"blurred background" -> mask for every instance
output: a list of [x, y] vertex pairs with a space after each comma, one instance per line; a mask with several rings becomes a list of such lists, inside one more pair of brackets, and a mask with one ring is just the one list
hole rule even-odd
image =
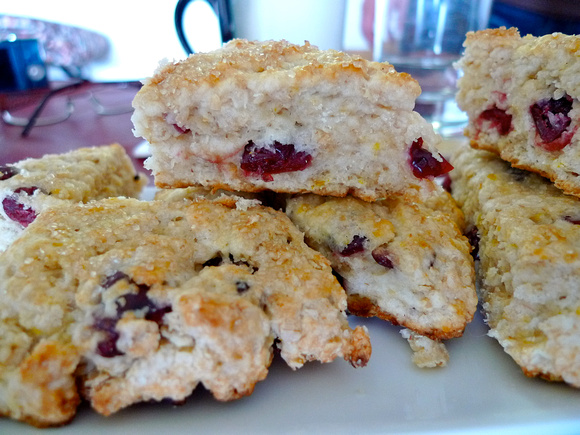
[[[52, 23], [58, 23], [94, 32], [106, 40], [106, 50], [100, 46], [84, 60], [82, 67], [83, 77], [93, 80], [135, 80], [151, 75], [161, 59], [181, 59], [186, 55], [175, 31], [174, 14], [178, 0], [152, 3], [134, 0], [101, 0], [97, 2], [81, 2], [70, 0], [20, 0], [3, 2], [0, 6], [0, 42], [9, 38], [11, 21], [7, 17], [25, 17]], [[236, 12], [245, 11], [249, 14], [265, 7], [281, 9], [280, 15], [293, 24], [296, 30], [306, 31], [310, 23], [296, 18], [319, 14], [314, 8], [340, 9], [340, 15], [329, 15], [318, 27], [335, 25], [338, 18], [342, 27], [341, 47], [321, 47], [368, 53], [371, 48], [368, 43], [372, 26], [372, 16], [363, 14], [374, 1], [358, 0], [229, 0]], [[507, 26], [518, 26], [522, 33], [543, 34], [559, 31], [566, 33], [580, 33], [580, 0], [494, 0], [488, 27]], [[184, 26], [190, 39], [196, 41], [195, 51], [207, 51], [219, 47], [220, 39], [218, 21], [208, 4], [201, 0], [192, 0], [188, 5], [184, 18]], [[391, 4], [410, 0], [390, 0]], [[60, 71], [48, 71], [52, 76]], [[240, 22], [237, 27], [242, 28], [244, 24]], [[228, 0], [216, 0], [223, 3]]]
[[[152, 3], [134, 0], [101, 0], [97, 2], [81, 2], [69, 0], [20, 0], [0, 4], [0, 15], [27, 17], [78, 27], [96, 32], [106, 37], [109, 43], [108, 52], [83, 67], [84, 77], [93, 80], [130, 80], [139, 79], [151, 75], [161, 59], [182, 59], [186, 54], [178, 39], [174, 25], [174, 13], [176, 2], [164, 1]], [[206, 51], [219, 47], [220, 41], [217, 19], [205, 1], [193, 1], [188, 7], [184, 20], [184, 25], [190, 34], [190, 38], [198, 42], [197, 51]], [[343, 49], [364, 50], [369, 49], [361, 29], [362, 0], [346, 0], [344, 18]], [[53, 76], [60, 72], [50, 71]]]

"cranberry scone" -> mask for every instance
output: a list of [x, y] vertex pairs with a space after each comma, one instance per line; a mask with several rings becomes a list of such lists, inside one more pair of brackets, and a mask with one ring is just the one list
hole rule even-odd
[[365, 366], [371, 354], [370, 341], [365, 327], [349, 328], [346, 316], [347, 299], [324, 257], [305, 245], [303, 236], [283, 213], [260, 205], [257, 201], [227, 196], [213, 200], [143, 201], [127, 198], [110, 198], [83, 204], [68, 204], [44, 211], [0, 257], [0, 414], [39, 426], [61, 425], [73, 418], [80, 397], [84, 396], [99, 413], [108, 415], [136, 402], [167, 399], [182, 401], [201, 383], [219, 400], [232, 400], [251, 394], [256, 383], [265, 378], [276, 346], [285, 362], [294, 370], [312, 359], [327, 363], [341, 356], [356, 367]]
[[420, 90], [416, 81], [406, 74], [397, 73], [390, 64], [373, 62], [333, 50], [322, 51], [307, 43], [301, 46], [282, 41], [251, 42], [244, 40], [234, 40], [215, 52], [195, 54], [182, 61], [161, 66], [152, 78], [147, 79], [134, 100], [134, 133], [150, 142], [152, 155], [146, 162], [159, 187], [184, 187], [198, 185], [210, 188], [252, 192], [266, 190], [291, 193], [311, 192], [323, 195], [344, 196], [348, 193], [369, 201], [384, 197], [388, 192], [400, 194], [435, 188], [431, 178], [451, 170], [451, 166], [436, 150], [439, 139], [429, 123], [412, 110]]
[[78, 149], [62, 154], [54, 154], [35, 159], [30, 158], [15, 163], [0, 166], [0, 251], [5, 250], [12, 242], [42, 211], [65, 201], [76, 202], [86, 202], [90, 200], [119, 196], [138, 197], [147, 182], [147, 177], [137, 172], [123, 147], [117, 144]]
[[[439, 340], [461, 336], [467, 323], [472, 320], [477, 305], [473, 259], [470, 253], [471, 247], [452, 217], [445, 212], [416, 203], [408, 203], [396, 197], [373, 203], [365, 202], [352, 197], [332, 198], [309, 194], [289, 197], [285, 212], [305, 234], [305, 241], [329, 259], [334, 270], [342, 279], [342, 283], [348, 295], [348, 308], [351, 313], [361, 316], [375, 316], [406, 327], [416, 333], [432, 339]], [[445, 191], [440, 200], [442, 207], [454, 201]]]
[[[276, 208], [285, 209], [287, 196], [273, 194], [266, 192], [259, 193], [231, 192], [219, 190], [216, 193], [204, 188], [192, 187], [187, 188], [167, 189], [160, 189], [156, 191], [155, 198], [160, 200], [171, 201], [181, 201], [185, 199], [193, 199], [199, 197], [216, 198], [222, 195], [242, 195], [249, 199], [255, 199]], [[423, 368], [441, 367], [446, 365], [449, 359], [448, 353], [444, 344], [441, 340], [428, 338], [413, 331], [403, 328], [400, 333], [408, 342], [413, 352], [412, 360], [418, 367]], [[457, 224], [460, 228], [464, 227], [463, 213], [447, 193], [441, 193], [441, 196], [433, 195], [426, 204], [448, 214]]]
[[457, 103], [469, 116], [469, 124], [466, 131], [473, 147], [492, 151], [519, 168], [534, 171], [552, 180], [556, 186], [568, 193], [580, 196], [580, 137], [577, 133], [580, 116], [580, 83], [578, 79], [580, 68], [580, 36], [572, 36], [556, 33], [539, 37], [527, 36], [521, 37], [516, 29], [501, 28], [485, 30], [468, 34], [465, 43], [465, 52], [458, 64], [464, 74], [458, 84]]
[[478, 277], [486, 320], [490, 328], [489, 335], [497, 339], [504, 349], [521, 367], [526, 375], [561, 381], [580, 388], [580, 199], [566, 195], [545, 179], [535, 174], [512, 167], [489, 152], [471, 149], [466, 146], [459, 149], [452, 161], [457, 166], [452, 175], [453, 194], [463, 209], [473, 239], [478, 240]]

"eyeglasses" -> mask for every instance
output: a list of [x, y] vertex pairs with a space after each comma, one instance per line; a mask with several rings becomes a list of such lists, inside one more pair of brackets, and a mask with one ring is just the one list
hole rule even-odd
[[43, 96], [37, 104], [29, 104], [22, 107], [2, 110], [2, 120], [9, 125], [24, 127], [21, 133], [21, 137], [27, 137], [34, 126], [44, 126], [51, 125], [66, 121], [75, 111], [74, 100], [84, 96], [88, 98], [94, 111], [99, 115], [107, 116], [128, 113], [133, 110], [131, 103], [136, 92], [141, 87], [141, 83], [137, 81], [96, 83], [88, 80], [81, 80], [51, 90]]

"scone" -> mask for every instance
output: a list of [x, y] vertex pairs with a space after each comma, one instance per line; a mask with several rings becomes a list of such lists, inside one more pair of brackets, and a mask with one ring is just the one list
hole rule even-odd
[[466, 131], [473, 147], [492, 151], [519, 168], [531, 170], [552, 180], [556, 186], [568, 193], [580, 196], [580, 136], [576, 133], [579, 125], [580, 109], [580, 36], [572, 36], [556, 33], [539, 37], [527, 36], [521, 37], [516, 29], [501, 28], [469, 33], [466, 38], [464, 55], [458, 64], [464, 74], [458, 84], [457, 103], [469, 116], [469, 124]]
[[[455, 222], [447, 213], [416, 203], [407, 203], [399, 198], [386, 199], [375, 203], [369, 203], [351, 197], [341, 198], [322, 197], [310, 194], [291, 197], [287, 202], [286, 212], [291, 219], [305, 234], [305, 241], [329, 259], [334, 270], [342, 279], [342, 283], [348, 295], [348, 308], [351, 313], [361, 316], [376, 316], [403, 326], [421, 335], [437, 340], [461, 336], [467, 323], [472, 320], [477, 304], [474, 277], [473, 259], [470, 254], [471, 247]], [[445, 193], [440, 200], [441, 204], [453, 203], [451, 197]]]
[[350, 194], [369, 201], [384, 197], [387, 192], [405, 194], [434, 189], [433, 177], [449, 171], [452, 167], [437, 153], [436, 146], [440, 140], [429, 123], [412, 110], [421, 88], [408, 74], [398, 74], [390, 64], [373, 62], [332, 50], [322, 51], [307, 43], [301, 46], [282, 41], [252, 42], [235, 39], [214, 52], [195, 54], [182, 61], [161, 66], [152, 78], [147, 79], [134, 100], [134, 133], [150, 142], [152, 155], [146, 162], [159, 187], [185, 187], [195, 185], [216, 189], [251, 192], [266, 190], [291, 193], [311, 192], [323, 195], [342, 196]]
[[[254, 193], [235, 193], [221, 190], [213, 192], [203, 188], [193, 187], [173, 189], [157, 189], [155, 199], [170, 201], [180, 201], [184, 199], [193, 199], [199, 197], [216, 198], [222, 195], [242, 195], [249, 199], [258, 199], [263, 203], [283, 210], [286, 206], [287, 196], [274, 194], [270, 192]], [[420, 368], [445, 366], [450, 359], [444, 343], [437, 339], [432, 339], [407, 329], [402, 329], [401, 333], [408, 342], [413, 352], [412, 361]], [[435, 207], [440, 211], [447, 214], [462, 229], [464, 225], [463, 214], [452, 199], [445, 191], [438, 195], [432, 195], [428, 203], [429, 207]], [[364, 310], [364, 315], [368, 315], [368, 310]]]
[[39, 426], [64, 424], [73, 417], [81, 395], [101, 414], [108, 415], [136, 402], [167, 399], [182, 401], [201, 383], [219, 400], [232, 400], [252, 393], [255, 383], [265, 378], [276, 345], [287, 364], [295, 370], [312, 359], [327, 363], [341, 356], [355, 366], [364, 366], [370, 357], [371, 347], [365, 327], [349, 328], [346, 317], [346, 295], [333, 275], [327, 259], [304, 244], [302, 235], [285, 215], [250, 200], [228, 196], [217, 200], [143, 201], [125, 198], [111, 198], [78, 205], [68, 204], [44, 211], [0, 257], [0, 414]]
[[0, 166], [0, 252], [6, 249], [19, 234], [44, 210], [65, 201], [76, 202], [86, 202], [90, 200], [119, 196], [138, 197], [147, 182], [147, 177], [137, 172], [123, 147], [117, 144], [103, 146], [77, 149], [63, 154], [46, 155], [37, 159], [27, 159], [11, 164]]
[[479, 237], [478, 255], [480, 260], [478, 275], [486, 320], [490, 328], [489, 334], [497, 340], [528, 376], [538, 376], [551, 380], [561, 380], [580, 388], [580, 213], [580, 199], [564, 194], [545, 179], [535, 174], [511, 167], [491, 153], [471, 149], [465, 145], [452, 160], [456, 168], [452, 174], [452, 193], [463, 209], [475, 241]]

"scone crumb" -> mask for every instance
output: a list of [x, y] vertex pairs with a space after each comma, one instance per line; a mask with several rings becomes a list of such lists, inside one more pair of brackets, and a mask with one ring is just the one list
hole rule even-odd
[[449, 354], [443, 342], [437, 341], [416, 333], [408, 329], [402, 329], [400, 332], [403, 337], [407, 340], [413, 352], [412, 362], [420, 368], [426, 368], [445, 367], [449, 359]]
[[256, 199], [249, 199], [241, 198], [241, 197], [236, 199], [236, 209], [242, 211], [246, 211], [251, 208], [262, 205], [260, 201]]

